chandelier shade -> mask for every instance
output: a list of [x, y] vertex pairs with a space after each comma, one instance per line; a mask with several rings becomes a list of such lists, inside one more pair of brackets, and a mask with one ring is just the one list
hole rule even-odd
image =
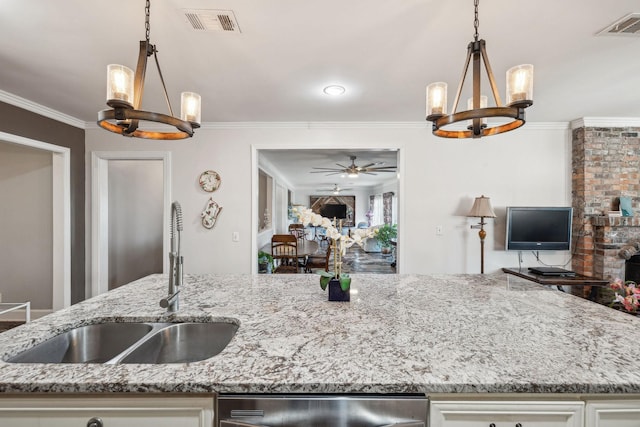
[[[479, 39], [478, 28], [478, 6], [479, 0], [475, 0], [474, 40], [468, 44], [467, 55], [462, 76], [458, 86], [451, 114], [447, 114], [447, 83], [439, 82], [428, 85], [426, 90], [427, 112], [426, 120], [431, 121], [433, 134], [440, 137], [449, 138], [478, 138], [497, 134], [516, 129], [525, 124], [525, 109], [533, 104], [533, 65], [527, 64], [514, 67], [507, 71], [507, 103], [503, 106], [495, 81], [486, 50], [486, 40]], [[466, 77], [470, 67], [472, 68], [472, 97], [467, 104], [467, 110], [458, 112], [458, 107]], [[484, 66], [493, 97], [494, 105], [488, 106], [488, 97], [481, 95], [481, 78], [482, 64]], [[467, 120], [466, 130], [453, 129], [451, 125]], [[488, 118], [495, 118], [499, 119], [497, 123], [488, 123]]]
[[[107, 68], [107, 88], [106, 103], [111, 109], [102, 110], [98, 114], [97, 124], [105, 130], [125, 136], [157, 140], [175, 140], [187, 138], [193, 136], [194, 130], [200, 127], [201, 113], [201, 97], [197, 93], [189, 92], [183, 92], [181, 96], [181, 114], [179, 118], [174, 116], [164, 80], [160, 68], [156, 46], [151, 44], [149, 39], [150, 27], [149, 21], [150, 11], [150, 1], [146, 0], [145, 17], [146, 40], [140, 41], [138, 60], [135, 73], [127, 67], [119, 64], [110, 64]], [[141, 110], [148, 56], [154, 56], [169, 114], [157, 113]], [[163, 125], [162, 130], [145, 128], [140, 123], [151, 122]], [[165, 130], [166, 126], [176, 129]]]

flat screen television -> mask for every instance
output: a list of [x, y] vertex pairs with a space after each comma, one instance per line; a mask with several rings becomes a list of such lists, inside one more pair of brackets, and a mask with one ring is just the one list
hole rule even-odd
[[324, 217], [332, 219], [332, 218], [343, 219], [347, 218], [347, 204], [326, 204], [320, 209], [320, 214]]
[[506, 230], [506, 249], [519, 251], [526, 250], [571, 250], [572, 207], [507, 207]]

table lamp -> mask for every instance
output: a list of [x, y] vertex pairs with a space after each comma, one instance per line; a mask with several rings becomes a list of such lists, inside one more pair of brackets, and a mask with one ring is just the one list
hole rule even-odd
[[467, 216], [470, 217], [477, 217], [481, 218], [480, 223], [470, 227], [473, 229], [480, 229], [479, 233], [481, 249], [481, 274], [484, 274], [484, 242], [486, 235], [484, 228], [485, 223], [484, 220], [485, 217], [495, 218], [496, 216], [491, 206], [489, 198], [482, 195], [483, 196], [475, 198], [473, 206]]

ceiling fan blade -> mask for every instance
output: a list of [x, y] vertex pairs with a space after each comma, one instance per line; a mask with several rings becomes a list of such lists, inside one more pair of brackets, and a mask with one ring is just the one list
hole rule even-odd
[[397, 168], [393, 167], [381, 167], [375, 168], [375, 167], [373, 168], [369, 168], [364, 171], [366, 171], [372, 172], [370, 171], [389, 172], [395, 172]]
[[378, 163], [372, 162], [374, 163], [370, 163], [366, 165], [360, 166], [358, 168], [359, 170], [363, 170], [368, 168], [377, 164], [379, 164], [379, 161]]
[[349, 167], [341, 165], [341, 164], [336, 163], [336, 165], [337, 165], [344, 169], [349, 169]]

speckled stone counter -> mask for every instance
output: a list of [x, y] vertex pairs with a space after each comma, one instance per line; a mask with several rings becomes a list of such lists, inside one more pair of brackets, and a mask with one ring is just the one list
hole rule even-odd
[[492, 275], [353, 275], [351, 303], [328, 302], [316, 275], [232, 275], [186, 276], [178, 314], [168, 315], [157, 304], [166, 292], [166, 277], [153, 275], [0, 335], [0, 358], [4, 360], [71, 327], [108, 320], [123, 321], [173, 321], [235, 319], [241, 324], [235, 337], [223, 352], [208, 360], [186, 364], [148, 365], [54, 364], [13, 364], [0, 361], [0, 392], [164, 392], [349, 393], [640, 393], [640, 363], [638, 338], [640, 319], [503, 273]]

